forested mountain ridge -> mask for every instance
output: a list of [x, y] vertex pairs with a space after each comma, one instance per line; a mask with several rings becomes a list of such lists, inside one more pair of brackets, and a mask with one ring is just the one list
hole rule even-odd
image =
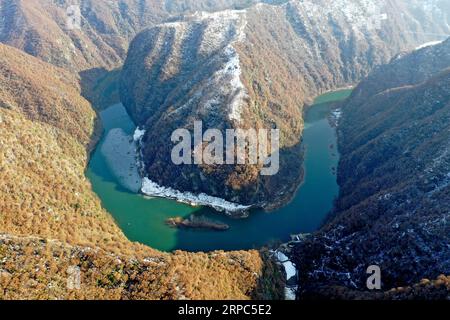
[[[254, 296], [270, 294], [272, 289], [260, 285], [263, 278], [274, 276], [273, 282], [277, 284], [277, 270], [270, 261], [264, 262], [258, 251], [216, 252], [205, 254], [178, 252], [171, 254], [159, 252], [148, 247], [128, 241], [109, 213], [105, 211], [84, 174], [89, 150], [92, 146], [95, 115], [88, 101], [81, 97], [78, 77], [71, 72], [53, 66], [13, 48], [0, 44], [0, 260], [0, 299], [64, 299], [69, 298], [92, 299], [110, 298], [161, 299], [202, 298], [244, 299]], [[81, 267], [83, 274], [82, 291], [70, 290], [66, 285], [68, 267]]]
[[[196, 254], [177, 252], [173, 254], [158, 254], [137, 246], [129, 248], [131, 252], [105, 250], [98, 246], [73, 245], [67, 242], [30, 236], [20, 237], [8, 234], [0, 234], [0, 299], [5, 300], [21, 300], [25, 299], [54, 300], [68, 299], [73, 300], [133, 300], [234, 299], [282, 299], [283, 280], [276, 265], [272, 263], [261, 265], [258, 252], [252, 251], [200, 253]], [[80, 268], [80, 288], [68, 286], [72, 268]]]
[[[96, 0], [2, 0], [0, 4], [0, 42], [10, 45], [52, 64], [81, 74], [82, 95], [97, 107], [105, 107], [119, 101], [116, 84], [121, 67], [126, 57], [129, 43], [139, 31], [147, 27], [154, 26], [163, 22], [183, 19], [183, 15], [199, 11], [210, 12], [232, 8], [244, 8], [258, 1], [248, 0], [222, 0], [218, 1], [196, 0], [120, 0], [116, 1]], [[72, 19], [79, 20], [74, 15], [79, 10], [80, 16], [80, 26], [74, 26]]]
[[[414, 1], [387, 1], [387, 10], [377, 10], [366, 0], [312, 1], [262, 1], [273, 5], [245, 0], [125, 0], [111, 1], [81, 0], [82, 25], [80, 30], [68, 30], [66, 7], [79, 3], [66, 0], [1, 0], [0, 5], [0, 41], [19, 50], [0, 44], [0, 144], [0, 294], [5, 299], [35, 298], [42, 299], [80, 298], [165, 299], [217, 299], [280, 298], [281, 272], [258, 251], [196, 253], [178, 252], [169, 255], [128, 241], [110, 216], [101, 206], [84, 174], [89, 151], [96, 141], [95, 112], [84, 97], [94, 84], [82, 78], [96, 79], [99, 67], [107, 72], [120, 67], [128, 55], [129, 60], [124, 73], [130, 72], [141, 88], [147, 88], [149, 74], [142, 74], [155, 66], [131, 65], [135, 56], [148, 57], [149, 43], [143, 45], [138, 41], [158, 38], [162, 42], [171, 37], [178, 26], [206, 28], [224, 20], [210, 20], [205, 23], [201, 17], [223, 17], [229, 11], [245, 12], [245, 28], [236, 28], [240, 23], [231, 22], [223, 31], [244, 30], [246, 41], [237, 41], [232, 32], [224, 37], [224, 46], [234, 48], [233, 57], [239, 57], [240, 78], [246, 94], [237, 107], [239, 117], [229, 117], [228, 104], [211, 105], [217, 113], [205, 113], [209, 125], [235, 126], [240, 117], [244, 126], [276, 127], [282, 130], [282, 143], [288, 156], [294, 154], [296, 163], [291, 166], [282, 165], [282, 172], [274, 179], [261, 179], [252, 167], [215, 173], [209, 178], [210, 188], [202, 181], [197, 170], [195, 191], [204, 191], [234, 200], [270, 207], [275, 198], [284, 203], [300, 181], [302, 164], [298, 162], [298, 142], [303, 127], [302, 110], [318, 93], [355, 83], [376, 66], [387, 62], [400, 51], [409, 49], [448, 33], [448, 3], [442, 0]], [[163, 92], [170, 92], [170, 105], [161, 104], [161, 117], [146, 118], [156, 104], [142, 105], [143, 113], [132, 105], [141, 98], [135, 95], [122, 97], [138, 124], [149, 127], [156, 122], [163, 133], [178, 125], [178, 118], [167, 128], [171, 108], [183, 105], [183, 99], [179, 99], [180, 91], [165, 87], [165, 80], [178, 76], [177, 61], [166, 64], [160, 79], [152, 78]], [[193, 46], [163, 46], [168, 50], [184, 48], [193, 56], [210, 55], [201, 62], [213, 62], [214, 68], [201, 70], [205, 76], [213, 70], [222, 70], [222, 63], [230, 61], [230, 55], [198, 50], [194, 42]], [[446, 201], [447, 189], [443, 188], [441, 168], [446, 166], [446, 154], [441, 154], [444, 161], [427, 173], [422, 187], [440, 197]], [[78, 266], [86, 273], [84, 293], [67, 290], [64, 276], [69, 266]], [[407, 95], [410, 101], [427, 92], [440, 99], [440, 93], [429, 88], [445, 88], [447, 84], [444, 73], [413, 89], [417, 95]], [[424, 230], [431, 233], [424, 243], [442, 238], [439, 233], [449, 234], [447, 228], [424, 219]], [[445, 253], [437, 246], [430, 259], [436, 268], [426, 271], [430, 274], [445, 266]], [[159, 151], [157, 143], [163, 136], [147, 145], [147, 168], [153, 164], [152, 150]], [[208, 110], [201, 103], [187, 110], [195, 116]], [[196, 92], [215, 93], [202, 83], [191, 87]], [[227, 86], [219, 87], [225, 100], [234, 96]], [[400, 281], [419, 278], [420, 267], [416, 274], [406, 274]], [[339, 206], [346, 209], [349, 199], [344, 194]], [[204, 43], [209, 44], [216, 33], [205, 34]], [[446, 125], [441, 115], [432, 119], [440, 126]], [[128, 54], [128, 45], [139, 32], [134, 46]], [[434, 112], [434, 107], [423, 102], [424, 110]], [[149, 130], [144, 141], [153, 141]], [[173, 183], [187, 183], [176, 176]], [[188, 80], [192, 70], [186, 69], [184, 74]], [[227, 187], [223, 189], [223, 177], [228, 178]], [[440, 140], [431, 147], [440, 150]], [[324, 237], [319, 244], [326, 245], [328, 237]], [[436, 210], [430, 217], [442, 217]], [[385, 21], [385, 13], [394, 20]], [[290, 173], [294, 181], [285, 181]], [[391, 16], [391, 11], [405, 13]]]
[[[131, 0], [108, 1], [88, 0], [75, 1], [69, 0], [3, 0], [0, 4], [0, 42], [16, 47], [49, 63], [75, 71], [81, 71], [96, 68], [114, 69], [120, 66], [126, 56], [128, 45], [137, 32], [146, 27], [151, 26], [176, 17], [187, 12], [220, 10], [248, 5], [255, 1], [239, 0], [205, 1], [165, 0], [145, 0], [141, 1]], [[69, 29], [68, 24], [68, 8], [72, 5], [79, 5], [81, 13], [81, 28]]]
[[[399, 52], [413, 48], [427, 41], [430, 32], [450, 32], [445, 25], [448, 17], [432, 20], [416, 2], [382, 1], [375, 5], [369, 2], [341, 0], [329, 4], [325, 1], [291, 1], [278, 5], [260, 3], [238, 11], [229, 10], [212, 13], [185, 15], [182, 21], [164, 23], [140, 32], [132, 42], [121, 74], [121, 99], [138, 125], [148, 130], [142, 141], [142, 156], [146, 175], [160, 185], [183, 191], [206, 194], [242, 204], [273, 209], [286, 203], [291, 197], [302, 178], [302, 168], [297, 162], [302, 153], [299, 146], [303, 129], [302, 109], [317, 95], [329, 90], [354, 84], [376, 66], [386, 63]], [[222, 130], [233, 128], [280, 128], [281, 156], [280, 173], [269, 177], [260, 175], [261, 166], [249, 165], [224, 166], [206, 165], [175, 166], [171, 160], [170, 134], [178, 128], [192, 129], [195, 120], [202, 120], [204, 129], [211, 128]], [[419, 16], [428, 21], [423, 29], [418, 22]], [[404, 14], [390, 15], [390, 11]]]
[[338, 172], [338, 181], [341, 187], [334, 214], [321, 230], [297, 244], [293, 252], [300, 274], [303, 298], [326, 291], [326, 287], [339, 286], [361, 290], [365, 290], [366, 268], [370, 265], [379, 265], [382, 271], [383, 290], [411, 285], [424, 278], [433, 279], [440, 275], [450, 273], [450, 219], [448, 209], [450, 205], [450, 144], [450, 39], [441, 44], [421, 49], [397, 59], [375, 71], [357, 87], [343, 108], [343, 115], [339, 128], [339, 145], [341, 156]]

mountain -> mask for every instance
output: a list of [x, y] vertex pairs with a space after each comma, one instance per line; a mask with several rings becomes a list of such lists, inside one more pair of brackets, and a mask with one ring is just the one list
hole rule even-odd
[[[90, 186], [84, 177], [84, 168], [87, 162], [87, 151], [91, 144], [96, 116], [90, 105], [80, 94], [78, 79], [70, 72], [51, 66], [16, 49], [0, 44], [1, 59], [0, 76], [1, 87], [0, 93], [2, 144], [2, 182], [0, 196], [2, 200], [2, 231], [25, 235], [30, 233], [47, 237], [67, 228], [67, 234], [61, 235], [73, 241], [78, 237], [81, 242], [90, 242], [89, 236], [102, 229], [111, 234], [120, 234], [112, 219], [101, 219], [99, 225], [92, 226], [96, 216], [104, 214], [99, 202], [90, 190]], [[77, 224], [72, 224], [75, 219]]]
[[[300, 144], [303, 127], [302, 111], [315, 96], [325, 91], [354, 84], [376, 66], [387, 62], [397, 53], [414, 47], [430, 40], [428, 33], [448, 33], [448, 16], [436, 17], [428, 14], [422, 2], [384, 1], [376, 5], [365, 1], [340, 0], [332, 3], [325, 1], [291, 1], [275, 5], [260, 3], [241, 10], [228, 10], [212, 13], [199, 13], [184, 16], [183, 20], [164, 23], [140, 32], [132, 42], [121, 75], [121, 99], [138, 125], [145, 129], [141, 151], [145, 174], [155, 183], [178, 190], [206, 194], [240, 204], [273, 209], [288, 202], [302, 179], [301, 155], [302, 151]], [[204, 130], [211, 128], [222, 130], [240, 128], [264, 128], [279, 129], [281, 148], [280, 173], [273, 176], [261, 176], [261, 165], [174, 165], [171, 159], [171, 134], [175, 129], [184, 128], [193, 131], [193, 123], [202, 119]], [[419, 18], [427, 22], [419, 23]]]
[[[237, 202], [271, 209], [287, 202], [302, 179], [301, 142], [303, 110], [318, 93], [356, 83], [378, 65], [386, 63], [399, 52], [436, 40], [449, 33], [449, 3], [444, 0], [386, 0], [376, 6], [365, 0], [299, 0], [293, 1], [211, 0], [124, 0], [112, 1], [80, 0], [81, 29], [68, 29], [67, 8], [75, 2], [67, 0], [1, 0], [0, 5], [0, 249], [0, 299], [67, 299], [217, 299], [282, 298], [283, 274], [266, 253], [257, 250], [201, 253], [180, 252], [163, 253], [127, 240], [112, 218], [102, 207], [84, 174], [89, 155], [100, 134], [93, 105], [100, 99], [105, 104], [118, 101], [117, 82], [121, 77], [122, 99], [134, 119], [145, 131], [141, 146], [146, 175], [163, 185], [195, 192], [203, 192]], [[392, 270], [386, 274], [386, 286], [401, 283], [409, 284], [405, 290], [415, 290], [414, 282], [424, 276], [435, 279], [439, 270], [448, 270], [448, 225], [440, 210], [445, 210], [448, 192], [445, 175], [448, 160], [443, 148], [446, 114], [440, 102], [446, 100], [447, 76], [445, 54], [438, 55], [433, 47], [417, 51], [417, 61], [399, 57], [358, 88], [344, 116], [341, 140], [350, 145], [343, 155], [339, 176], [342, 190], [334, 217], [325, 228], [297, 246], [294, 252], [297, 266], [302, 266], [301, 279], [310, 292], [314, 281], [321, 286], [323, 275], [316, 279], [309, 266], [323, 265], [338, 270], [326, 279], [339, 286], [356, 287], [338, 274], [360, 263], [373, 262], [370, 253], [365, 259], [364, 233], [358, 228], [354, 237], [343, 237], [360, 226], [366, 214], [379, 222], [372, 230], [384, 230], [374, 242], [393, 250], [378, 251], [393, 259]], [[203, 119], [207, 127], [230, 128], [279, 128], [281, 132], [281, 173], [272, 177], [261, 176], [259, 166], [198, 167], [179, 168], [166, 161], [171, 129], [183, 127], [190, 129], [195, 119]], [[408, 168], [382, 179], [369, 165], [367, 173], [374, 183], [367, 190], [391, 198], [377, 183], [392, 179], [388, 186], [394, 200], [386, 212], [393, 215], [394, 203], [413, 209], [414, 215], [398, 214], [398, 232], [391, 233], [376, 209], [366, 209], [376, 199], [351, 188], [345, 181], [351, 172], [350, 163], [368, 161], [359, 151], [360, 133], [369, 138], [404, 123], [412, 125], [413, 133], [426, 140], [433, 133], [429, 145], [418, 145], [393, 129], [394, 140], [412, 144], [411, 155], [436, 153], [437, 159], [416, 157], [417, 164], [396, 153], [380, 164], [381, 171], [403, 163]], [[413, 124], [401, 111], [396, 122], [368, 122], [377, 116], [368, 111], [367, 118], [360, 118], [367, 99], [377, 106], [401, 105], [403, 97], [409, 105], [418, 104]], [[426, 65], [422, 73], [409, 74], [399, 65], [400, 79], [385, 74], [394, 64], [409, 61], [408, 67]], [[77, 266], [82, 273], [82, 290], [70, 290], [67, 286], [67, 271]], [[346, 265], [329, 251], [329, 241], [339, 250], [354, 254]], [[423, 282], [423, 295], [432, 287], [442, 288], [449, 281], [441, 276], [436, 280]], [[402, 261], [396, 243], [412, 250]], [[363, 167], [351, 184], [371, 184], [361, 176]], [[418, 168], [424, 168], [422, 181], [409, 174]], [[374, 143], [380, 152], [386, 152], [382, 138]], [[399, 288], [390, 297], [405, 297]], [[370, 147], [364, 146], [364, 153], [374, 158]], [[435, 197], [441, 197], [443, 206], [439, 207]], [[428, 51], [433, 61], [421, 55]], [[407, 273], [394, 279], [403, 268]], [[423, 112], [431, 115], [431, 126]], [[362, 279], [354, 280], [358, 289]], [[360, 123], [353, 126], [352, 117]], [[386, 112], [383, 118], [392, 121]]]
[[[256, 0], [122, 0], [115, 1], [97, 0], [81, 0], [76, 2], [69, 0], [1, 0], [0, 5], [0, 42], [10, 45], [52, 64], [81, 74], [82, 94], [98, 109], [120, 102], [117, 86], [120, 68], [126, 56], [129, 43], [140, 30], [163, 22], [182, 18], [183, 14], [199, 11], [214, 11], [232, 8], [243, 8], [256, 2]], [[74, 28], [69, 21], [78, 9], [80, 14], [80, 28]]]
[[[166, 299], [199, 298], [246, 299], [250, 297], [276, 297], [282, 285], [278, 269], [258, 251], [214, 252], [203, 254], [181, 252], [163, 253], [127, 240], [113, 219], [102, 207], [84, 174], [89, 152], [98, 136], [95, 129], [96, 115], [88, 101], [81, 97], [80, 78], [69, 71], [55, 67], [14, 48], [0, 44], [0, 201], [0, 299], [65, 299], [69, 298], [92, 299], [110, 298], [115, 299]], [[83, 272], [82, 290], [68, 290], [67, 285], [67, 268], [76, 266]], [[273, 288], [266, 285], [266, 281], [275, 284]]]
[[[206, 1], [182, 0], [124, 0], [114, 1], [82, 0], [78, 2], [67, 0], [3, 0], [0, 4], [0, 42], [16, 47], [49, 63], [75, 71], [81, 71], [96, 68], [114, 69], [120, 66], [126, 56], [128, 44], [137, 32], [143, 28], [157, 24], [186, 12], [202, 10], [209, 11], [226, 9], [232, 7], [241, 7], [254, 1], [236, 0]], [[68, 25], [68, 7], [78, 4], [80, 8], [81, 18], [81, 29], [71, 29]]]
[[338, 181], [341, 187], [334, 213], [321, 230], [295, 245], [292, 255], [298, 267], [304, 297], [326, 291], [328, 286], [338, 286], [361, 290], [365, 290], [366, 268], [371, 265], [378, 265], [382, 271], [383, 290], [412, 285], [423, 278], [434, 279], [441, 274], [450, 274], [450, 226], [448, 209], [450, 205], [450, 129], [450, 39], [442, 43], [421, 49], [394, 59], [388, 64], [377, 69], [357, 87], [343, 108], [343, 115], [339, 127], [339, 149], [342, 154], [338, 170]]

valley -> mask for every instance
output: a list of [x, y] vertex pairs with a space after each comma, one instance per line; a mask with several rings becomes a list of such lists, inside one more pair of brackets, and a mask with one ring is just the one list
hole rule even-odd
[[[194, 299], [223, 298], [247, 299], [251, 296], [277, 297], [282, 290], [282, 278], [271, 259], [258, 250], [238, 251], [216, 251], [205, 254], [178, 251], [168, 254], [128, 240], [113, 218], [103, 207], [85, 175], [89, 153], [99, 133], [95, 133], [95, 114], [87, 100], [81, 97], [77, 78], [72, 73], [51, 65], [11, 47], [0, 44], [0, 102], [0, 182], [0, 299], [182, 299], [188, 297]], [[75, 266], [83, 272], [82, 291], [66, 286], [68, 269]], [[272, 278], [270, 288], [259, 281]]]
[[[102, 141], [92, 157], [87, 174], [91, 181], [95, 192], [99, 195], [103, 205], [113, 216], [128, 238], [161, 250], [170, 251], [179, 249], [191, 251], [236, 250], [258, 248], [271, 243], [290, 240], [291, 235], [315, 231], [321, 224], [332, 207], [334, 199], [338, 193], [335, 171], [340, 156], [335, 148], [337, 144], [335, 132], [328, 118], [331, 113], [328, 103], [345, 99], [352, 90], [344, 90], [325, 94], [319, 97], [306, 113], [305, 122], [305, 132], [303, 138], [305, 178], [294, 198], [288, 205], [276, 211], [267, 213], [260, 210], [253, 210], [247, 218], [243, 219], [228, 218], [221, 213], [206, 207], [193, 207], [171, 200], [159, 198], [150, 199], [127, 190], [119, 177], [129, 175], [120, 170], [116, 172], [108, 163], [124, 157], [119, 153], [120, 148], [112, 155], [102, 153]], [[229, 230], [222, 233], [206, 230], [185, 230], [173, 229], [165, 223], [168, 218], [184, 217], [188, 218], [191, 214], [202, 215], [230, 226]], [[131, 140], [135, 127], [123, 108], [113, 106], [102, 112], [102, 122], [106, 131], [104, 137], [113, 129], [119, 127], [127, 133], [129, 138], [124, 141], [126, 145]], [[131, 163], [124, 166], [125, 172], [135, 164], [136, 158], [130, 157]], [[304, 159], [299, 157], [298, 164]], [[107, 157], [114, 157], [109, 162]]]
[[[364, 0], [157, 0], [78, 0], [80, 25], [73, 29], [67, 26], [67, 8], [73, 0], [1, 0], [0, 9], [0, 299], [284, 299], [371, 299], [448, 298], [450, 290], [449, 139], [450, 6], [446, 0], [382, 0], [375, 3]], [[278, 130], [280, 160], [277, 174], [264, 176], [262, 163], [213, 164], [209, 163], [177, 164], [171, 159], [171, 134], [180, 128], [192, 135], [197, 121], [223, 135], [228, 130]], [[383, 277], [381, 291], [366, 291], [366, 266], [380, 265]], [[82, 291], [67, 286], [67, 273], [74, 268], [82, 272]], [[206, 150], [204, 142], [190, 150]]]

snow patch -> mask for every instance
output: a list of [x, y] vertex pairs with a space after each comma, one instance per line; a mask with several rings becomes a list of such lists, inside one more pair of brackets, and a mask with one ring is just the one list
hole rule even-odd
[[246, 11], [248, 10], [234, 10], [228, 9], [226, 10], [219, 11], [213, 12], [199, 11], [195, 12], [192, 16], [197, 20], [203, 20], [224, 21], [235, 20], [239, 19], [248, 12]]
[[332, 110], [332, 114], [335, 119], [338, 120], [342, 117], [342, 111], [341, 109], [337, 109], [333, 111]]
[[[217, 12], [198, 12], [186, 17], [186, 21], [174, 23], [170, 23], [162, 24], [161, 26], [175, 27], [177, 30], [188, 29], [193, 22], [201, 23], [204, 28], [201, 35], [202, 37], [199, 43], [198, 54], [218, 61], [217, 67], [207, 81], [205, 85], [198, 89], [192, 96], [187, 103], [177, 108], [176, 112], [189, 108], [194, 104], [201, 110], [207, 110], [211, 112], [225, 113], [225, 115], [230, 121], [241, 122], [242, 109], [244, 105], [247, 92], [245, 87], [241, 80], [242, 69], [241, 68], [239, 55], [235, 47], [236, 43], [243, 42], [246, 37], [245, 30], [247, 26], [247, 10], [225, 10]], [[174, 38], [183, 41], [190, 32], [185, 32]], [[180, 60], [172, 58], [170, 61], [175, 61]]]
[[444, 40], [441, 40], [437, 41], [433, 41], [425, 43], [415, 48], [415, 51], [428, 47], [433, 46], [440, 44], [444, 42]]
[[296, 300], [296, 292], [295, 288], [290, 287], [286, 287], [285, 290], [285, 300], [292, 301]]
[[227, 201], [223, 199], [207, 195], [203, 193], [197, 195], [190, 192], [182, 192], [169, 187], [165, 187], [161, 186], [147, 178], [144, 178], [142, 184], [142, 188], [141, 190], [143, 194], [150, 196], [174, 199], [180, 202], [188, 204], [192, 206], [206, 206], [211, 207], [220, 212], [234, 213], [247, 212], [252, 206], [246, 206]]
[[[286, 254], [281, 251], [281, 248], [271, 252], [276, 260], [284, 269], [286, 273], [286, 277], [287, 285], [285, 288], [285, 300], [296, 300], [297, 283], [297, 279], [296, 278], [297, 274], [297, 270], [295, 266], [289, 259]], [[293, 277], [294, 279], [296, 281], [293, 281]]]
[[[241, 80], [241, 76], [242, 72], [240, 64], [240, 59], [239, 55], [233, 45], [246, 39], [245, 29], [247, 25], [246, 10], [227, 10], [214, 13], [198, 12], [195, 15], [197, 19], [208, 20], [207, 29], [204, 33], [208, 36], [203, 40], [200, 50], [206, 52], [211, 51], [211, 48], [217, 48], [226, 41], [229, 42], [224, 49], [223, 53], [225, 60], [223, 67], [214, 74], [210, 80], [211, 83], [215, 84], [219, 87], [220, 94], [231, 96], [232, 99], [228, 107], [228, 119], [239, 123], [241, 120], [242, 107], [243, 101], [247, 94], [245, 87]], [[217, 102], [216, 97], [213, 97], [210, 102]], [[210, 107], [211, 103], [207, 102], [204, 107]], [[227, 39], [229, 34], [233, 34], [232, 39]]]
[[194, 14], [195, 20], [199, 21], [206, 22], [206, 28], [204, 31], [204, 37], [200, 47], [200, 52], [204, 54], [221, 47], [229, 41], [231, 35], [231, 42], [242, 42], [245, 38], [245, 28], [247, 24], [246, 15], [246, 10], [226, 10], [212, 13], [204, 12], [198, 12]]
[[239, 123], [241, 120], [242, 107], [243, 101], [247, 95], [245, 87], [241, 80], [241, 75], [242, 71], [240, 65], [240, 59], [238, 54], [233, 46], [229, 45], [225, 50], [225, 53], [229, 58], [228, 62], [224, 65], [223, 69], [222, 69], [215, 73], [218, 78], [227, 78], [230, 87], [229, 89], [233, 98], [229, 105], [229, 115], [228, 113], [229, 120], [233, 121], [233, 120]]
[[296, 276], [297, 272], [297, 271], [294, 265], [285, 254], [279, 251], [276, 252], [277, 259], [283, 266], [286, 272], [287, 276], [287, 280], [291, 279], [291, 278]]
[[[389, 18], [385, 11], [385, 3], [381, 3], [369, 0], [352, 1], [346, 0], [337, 0], [331, 1], [325, 6], [313, 0], [304, 0], [295, 3], [301, 11], [305, 18], [306, 22], [316, 21], [318, 19], [327, 20], [330, 15], [339, 19], [343, 19], [345, 21], [352, 27], [352, 31], [357, 35], [362, 34], [368, 30], [381, 29], [383, 21], [387, 20]], [[312, 24], [308, 27], [315, 29], [320, 27]]]
[[140, 130], [138, 126], [135, 131], [133, 136], [133, 140], [136, 142], [138, 142], [142, 139], [145, 134], [145, 129]]

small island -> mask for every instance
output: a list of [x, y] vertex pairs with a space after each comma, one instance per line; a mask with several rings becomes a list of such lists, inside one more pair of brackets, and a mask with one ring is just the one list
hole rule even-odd
[[181, 228], [202, 229], [206, 229], [218, 231], [225, 231], [229, 229], [229, 225], [219, 222], [208, 219], [203, 216], [198, 216], [192, 215], [188, 218], [184, 218], [180, 217], [170, 218], [166, 220], [166, 224], [174, 228]]

